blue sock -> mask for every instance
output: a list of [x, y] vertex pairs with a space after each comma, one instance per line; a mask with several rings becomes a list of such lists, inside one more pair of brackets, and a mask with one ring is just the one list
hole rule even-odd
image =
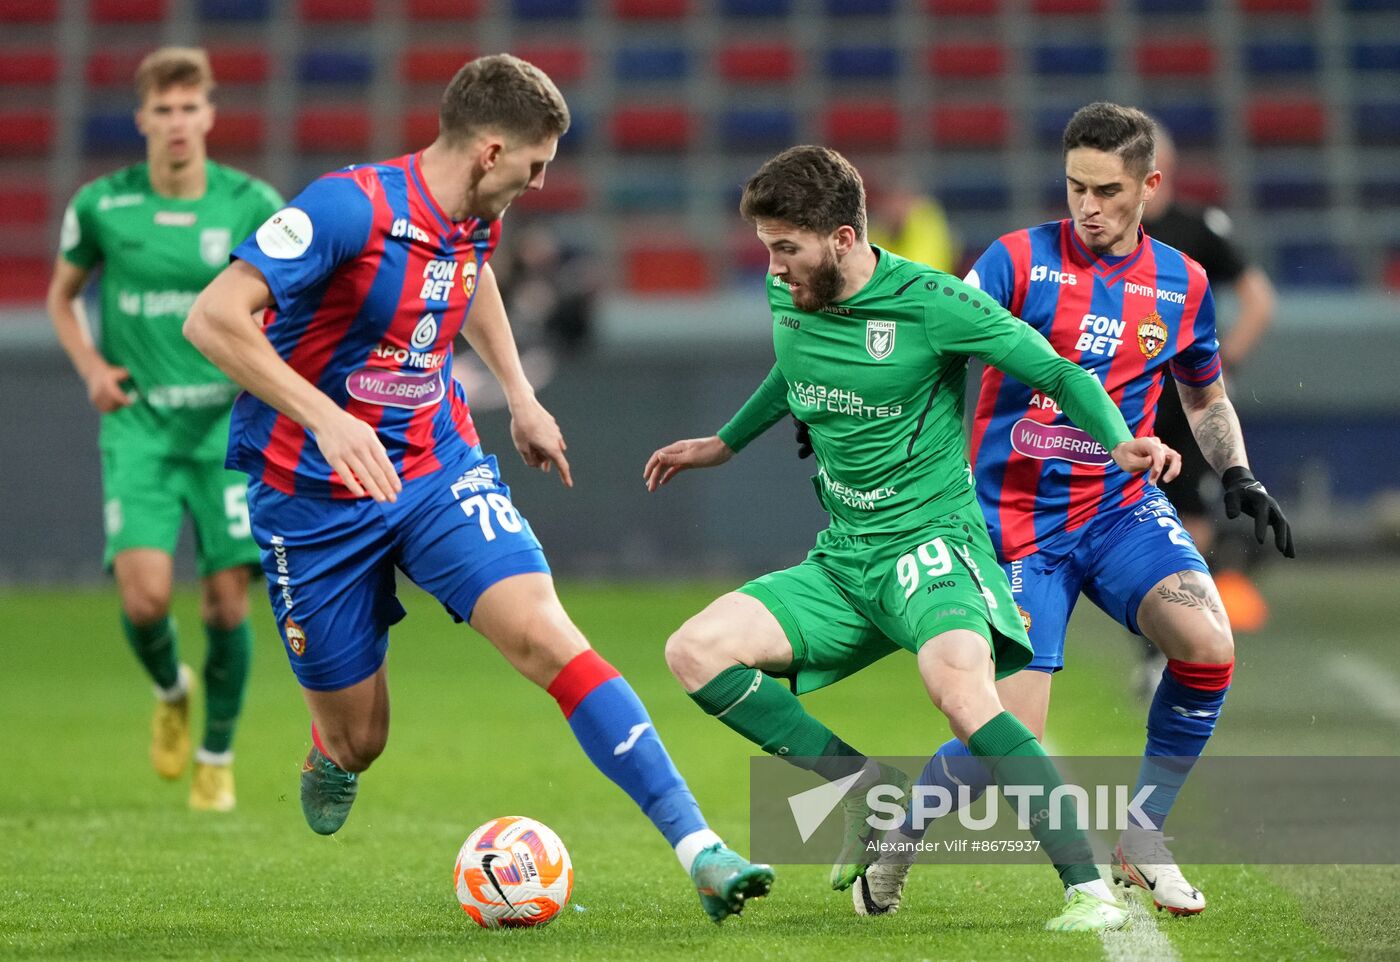
[[645, 709], [625, 679], [591, 648], [569, 662], [547, 689], [558, 702], [582, 748], [597, 768], [630, 796], [674, 848], [687, 835], [708, 828], [692, 794], [669, 757]]
[[[960, 808], [960, 786], [969, 788], [968, 803], [975, 801], [983, 795], [987, 787], [994, 783], [994, 778], [985, 766], [972, 755], [968, 747], [958, 739], [951, 739], [939, 747], [936, 753], [926, 764], [916, 781], [913, 792], [917, 797], [919, 787], [939, 787], [947, 792], [951, 802], [947, 815]], [[911, 797], [909, 811], [901, 832], [910, 838], [919, 839], [926, 833], [927, 825], [916, 827], [914, 807], [915, 798]], [[932, 805], [932, 798], [927, 804]]]
[[1161, 829], [1186, 779], [1214, 729], [1229, 686], [1233, 663], [1218, 665], [1192, 663], [1169, 660], [1149, 710], [1144, 757], [1134, 795], [1146, 785], [1156, 786], [1141, 808], [1153, 824], [1139, 827]]

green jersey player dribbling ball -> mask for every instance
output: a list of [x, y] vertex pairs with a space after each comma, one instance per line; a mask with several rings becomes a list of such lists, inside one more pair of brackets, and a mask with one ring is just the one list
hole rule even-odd
[[[230, 250], [280, 207], [280, 197], [266, 183], [207, 159], [204, 140], [215, 116], [209, 97], [213, 79], [203, 50], [167, 47], [152, 54], [138, 67], [136, 122], [147, 142], [147, 159], [82, 186], [66, 211], [47, 305], [60, 341], [86, 385], [99, 414], [107, 564], [116, 575], [126, 636], [158, 692], [150, 756], [158, 775], [176, 779], [184, 770], [190, 753], [189, 708], [192, 672], [180, 664], [175, 628], [169, 616], [174, 550], [187, 515], [195, 533], [208, 652], [205, 664], [206, 722], [189, 801], [195, 809], [225, 811], [233, 807], [232, 737], [246, 681], [250, 646], [247, 612], [248, 568], [259, 560], [248, 522], [245, 478], [225, 468], [229, 413], [237, 388], [182, 337], [182, 324], [198, 292], [226, 265]], [[91, 275], [100, 270], [100, 322], [90, 334], [82, 324], [75, 301]]]

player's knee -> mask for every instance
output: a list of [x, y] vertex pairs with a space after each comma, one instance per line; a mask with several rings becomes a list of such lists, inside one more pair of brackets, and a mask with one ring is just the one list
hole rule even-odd
[[330, 756], [337, 765], [348, 772], [364, 772], [382, 754], [387, 743], [388, 731], [367, 726], [333, 734], [323, 732], [322, 737]]
[[559, 606], [546, 606], [533, 611], [524, 618], [514, 639], [511, 661], [522, 674], [542, 687], [546, 687], [570, 661], [590, 647], [585, 637]]
[[125, 587], [122, 593], [122, 606], [127, 619], [134, 625], [145, 626], [157, 623], [169, 615], [171, 598], [169, 591], [151, 585], [134, 585]]
[[248, 604], [246, 595], [218, 596], [220, 595], [206, 595], [201, 605], [201, 615], [205, 624], [220, 630], [229, 630], [236, 627], [248, 618]]
[[1180, 660], [1202, 664], [1225, 664], [1233, 662], [1235, 658], [1235, 650], [1232, 633], [1227, 625], [1222, 625], [1212, 631], [1200, 633], [1191, 638], [1186, 646], [1186, 656]]
[[669, 637], [665, 647], [665, 660], [673, 675], [690, 691], [701, 686], [734, 660], [726, 654], [723, 648], [724, 639], [711, 623], [698, 615], [688, 621]]

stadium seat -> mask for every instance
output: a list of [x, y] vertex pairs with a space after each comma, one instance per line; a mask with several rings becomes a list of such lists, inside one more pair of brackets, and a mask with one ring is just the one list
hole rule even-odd
[[1035, 74], [1062, 76], [1097, 76], [1106, 73], [1109, 67], [1109, 51], [1105, 45], [1096, 43], [1057, 43], [1038, 44], [1032, 51], [1032, 67]]
[[261, 151], [264, 145], [266, 136], [266, 123], [262, 111], [221, 108], [217, 114], [215, 123], [208, 136], [209, 147], [217, 154], [238, 153], [251, 153]]
[[84, 123], [82, 141], [84, 153], [101, 155], [116, 154], [144, 154], [145, 141], [136, 127], [131, 111], [123, 109], [113, 111], [97, 112], [89, 115]]
[[374, 19], [375, 0], [299, 0], [298, 10], [301, 20], [314, 23], [343, 22], [368, 23]]
[[1135, 60], [1138, 73], [1146, 77], [1185, 76], [1207, 76], [1214, 71], [1216, 63], [1215, 45], [1208, 39], [1200, 38], [1163, 41], [1145, 41], [1138, 46], [1135, 53]]
[[1351, 49], [1351, 66], [1358, 71], [1400, 71], [1400, 41], [1356, 43]]
[[124, 50], [99, 50], [90, 55], [86, 64], [85, 75], [88, 85], [92, 87], [113, 87], [130, 88], [133, 82], [135, 72], [146, 51], [139, 49], [126, 49]]
[[1243, 12], [1253, 14], [1307, 14], [1313, 12], [1314, 0], [1240, 0], [1240, 7]]
[[0, 85], [17, 86], [43, 86], [55, 83], [59, 73], [59, 60], [53, 52], [46, 50], [7, 49], [0, 53]]
[[1348, 0], [1347, 9], [1358, 12], [1391, 12], [1400, 11], [1400, 0]]
[[514, 16], [521, 20], [576, 20], [582, 17], [585, 5], [583, 0], [512, 0], [511, 7]]
[[696, 294], [708, 292], [713, 286], [713, 278], [706, 252], [699, 248], [677, 244], [664, 245], [630, 246], [624, 256], [624, 272], [627, 289], [633, 294]]
[[926, 8], [928, 12], [937, 16], [962, 17], [985, 17], [994, 16], [1000, 13], [1001, 5], [1000, 0], [926, 0]]
[[998, 102], [983, 103], [939, 103], [930, 112], [930, 125], [936, 146], [946, 148], [1004, 148], [1010, 135], [1011, 121], [1007, 109]]
[[613, 115], [611, 123], [612, 140], [617, 149], [625, 151], [681, 151], [690, 146], [695, 126], [693, 118], [683, 106], [635, 106], [618, 108]]
[[1321, 102], [1312, 98], [1296, 97], [1288, 99], [1257, 99], [1246, 106], [1246, 124], [1250, 139], [1255, 145], [1314, 145], [1322, 143], [1326, 136], [1327, 114]]
[[1400, 250], [1392, 249], [1387, 254], [1382, 271], [1382, 282], [1385, 287], [1392, 291], [1400, 292]]
[[588, 200], [587, 182], [574, 172], [551, 167], [547, 175], [545, 189], [528, 191], [514, 202], [511, 207], [512, 212], [545, 213], [562, 213], [578, 211], [586, 207]]
[[720, 116], [718, 122], [718, 136], [721, 144], [728, 150], [761, 149], [783, 148], [797, 142], [799, 126], [797, 118], [792, 111], [781, 108], [758, 108], [747, 107], [726, 109]]
[[1038, 108], [1033, 115], [1032, 124], [1037, 142], [1045, 146], [1058, 148], [1062, 141], [1064, 127], [1074, 113], [1082, 104], [1077, 102], [1067, 104], [1049, 105]]
[[798, 66], [798, 54], [792, 47], [781, 43], [741, 43], [734, 44], [717, 51], [717, 67], [719, 75], [728, 81], [765, 81], [778, 82], [790, 80], [796, 73]]
[[1372, 102], [1358, 104], [1355, 109], [1355, 126], [1358, 142], [1367, 145], [1393, 145], [1400, 144], [1400, 101]]
[[161, 21], [168, 15], [168, 0], [91, 0], [88, 6], [88, 16], [93, 22], [105, 24], [128, 23], [156, 23]]
[[925, 67], [932, 76], [953, 79], [961, 77], [999, 77], [1006, 72], [1006, 49], [997, 43], [987, 43], [980, 41], [952, 41], [929, 48], [924, 58]]
[[1400, 175], [1381, 176], [1364, 179], [1360, 186], [1361, 199], [1368, 207], [1377, 206], [1400, 207]]
[[298, 78], [302, 84], [323, 85], [367, 85], [373, 78], [375, 65], [370, 53], [362, 51], [334, 49], [305, 51], [298, 59]]
[[1262, 211], [1301, 209], [1323, 209], [1330, 203], [1329, 183], [1318, 177], [1290, 174], [1260, 177], [1254, 185], [1255, 204]]
[[1148, 112], [1168, 129], [1178, 144], [1184, 147], [1197, 146], [1214, 146], [1218, 139], [1218, 110], [1212, 100], [1200, 101], [1182, 101], [1149, 105]]
[[879, 17], [888, 17], [896, 11], [896, 3], [892, 0], [826, 0], [825, 11], [828, 17], [864, 16]]
[[409, 19], [415, 21], [437, 21], [473, 19], [481, 13], [482, 0], [407, 0], [406, 11]]
[[1141, 13], [1149, 15], [1164, 14], [1193, 14], [1206, 12], [1209, 0], [1137, 0], [1137, 10]]
[[1184, 166], [1175, 174], [1175, 194], [1192, 203], [1203, 205], [1224, 205], [1226, 201], [1225, 186], [1218, 171], [1212, 167], [1190, 167]]
[[267, 80], [270, 70], [269, 57], [265, 50], [254, 46], [240, 47], [210, 47], [208, 51], [213, 72], [217, 83], [220, 87], [244, 84], [261, 84]]
[[51, 257], [39, 257], [24, 255], [0, 255], [0, 302], [9, 303], [42, 302], [45, 296], [53, 266]]
[[271, 14], [271, 0], [199, 0], [198, 5], [200, 18], [207, 21], [244, 22], [267, 21]]
[[624, 82], [675, 81], [686, 79], [691, 71], [690, 48], [681, 45], [669, 46], [649, 44], [624, 47], [616, 52], [614, 59], [614, 75], [617, 80]]
[[899, 72], [899, 53], [893, 46], [844, 46], [827, 50], [824, 57], [825, 72], [831, 78], [844, 80], [893, 80]]
[[35, 24], [52, 23], [57, 17], [59, 4], [59, 0], [8, 0], [0, 5], [0, 23], [23, 24]]
[[1281, 287], [1355, 287], [1361, 279], [1354, 258], [1326, 243], [1308, 242], [1284, 244], [1278, 246], [1274, 277]]
[[622, 213], [674, 212], [683, 208], [686, 204], [687, 190], [685, 183], [670, 170], [655, 172], [620, 171], [616, 173], [608, 186], [606, 202], [609, 208]]
[[792, 0], [721, 0], [720, 11], [724, 16], [735, 17], [787, 17], [791, 11]]
[[686, 17], [690, 11], [690, 0], [612, 0], [613, 15], [622, 20], [662, 20]]
[[0, 227], [46, 227], [49, 210], [49, 192], [47, 184], [41, 180], [26, 182], [18, 181], [5, 183], [0, 189]]
[[514, 48], [517, 55], [538, 67], [558, 83], [569, 83], [581, 80], [588, 74], [588, 52], [582, 46], [566, 43], [522, 43]]
[[1312, 73], [1317, 70], [1320, 58], [1317, 46], [1310, 41], [1253, 42], [1246, 45], [1243, 58], [1246, 70], [1252, 74]]
[[992, 211], [1001, 211], [1009, 208], [1011, 201], [1010, 180], [1002, 177], [974, 180], [956, 180], [937, 184], [936, 195], [949, 213]]
[[437, 108], [419, 108], [407, 112], [404, 116], [401, 131], [403, 149], [414, 150], [422, 148], [436, 139], [439, 131], [438, 112]]
[[295, 140], [298, 150], [305, 151], [336, 152], [345, 151], [363, 153], [368, 150], [371, 137], [371, 121], [363, 107], [337, 107], [309, 107], [301, 110], [295, 121]]
[[881, 102], [845, 102], [830, 105], [825, 112], [823, 127], [826, 140], [838, 149], [888, 149], [898, 145], [901, 126], [899, 110], [894, 104]]
[[1102, 13], [1104, 8], [1104, 0], [1032, 0], [1031, 7], [1031, 12], [1036, 15], [1086, 15]]
[[401, 76], [408, 83], [442, 88], [466, 62], [476, 56], [476, 51], [456, 43], [445, 45], [438, 44], [412, 46], [404, 49], [400, 63]]

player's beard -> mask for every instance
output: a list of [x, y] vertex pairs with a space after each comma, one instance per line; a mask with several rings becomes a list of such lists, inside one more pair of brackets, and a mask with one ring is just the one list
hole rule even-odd
[[810, 275], [798, 290], [793, 293], [794, 306], [804, 311], [815, 312], [835, 302], [840, 295], [844, 282], [837, 259], [832, 251], [826, 249], [819, 264], [812, 270]]

